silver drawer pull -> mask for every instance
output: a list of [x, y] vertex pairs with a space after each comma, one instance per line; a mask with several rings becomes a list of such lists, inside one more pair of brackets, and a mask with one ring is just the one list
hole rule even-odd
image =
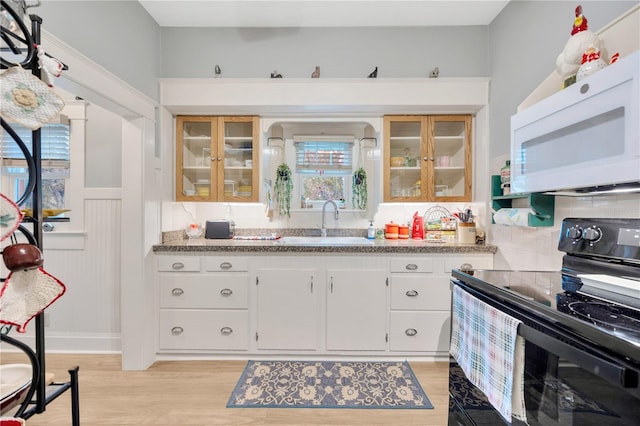
[[220, 295], [224, 297], [228, 297], [232, 295], [233, 293], [231, 289], [227, 288], [220, 290]]
[[174, 335], [179, 335], [184, 332], [184, 329], [182, 327], [178, 326], [171, 328], [171, 334]]
[[220, 267], [221, 270], [227, 270], [232, 269], [232, 264], [229, 262], [222, 262], [219, 267]]
[[406, 296], [411, 297], [416, 297], [420, 294], [415, 290], [410, 290], [406, 292]]
[[185, 291], [181, 288], [173, 288], [171, 292], [173, 296], [181, 296], [184, 292]]
[[406, 270], [414, 271], [418, 269], [418, 266], [415, 264], [407, 264], [405, 267]]
[[410, 328], [404, 331], [406, 335], [411, 337], [417, 335], [417, 330], [412, 328]]
[[183, 262], [174, 262], [172, 265], [172, 269], [177, 270], [183, 269], [185, 266]]
[[226, 336], [231, 335], [233, 331], [231, 327], [222, 327], [220, 330], [221, 335]]

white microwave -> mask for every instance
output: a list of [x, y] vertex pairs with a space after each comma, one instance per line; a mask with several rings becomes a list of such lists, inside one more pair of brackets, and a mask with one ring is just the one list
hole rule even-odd
[[632, 54], [530, 107], [511, 118], [511, 190], [515, 193], [541, 192], [584, 189], [602, 189], [620, 187], [640, 187], [640, 83], [639, 66], [640, 50]]

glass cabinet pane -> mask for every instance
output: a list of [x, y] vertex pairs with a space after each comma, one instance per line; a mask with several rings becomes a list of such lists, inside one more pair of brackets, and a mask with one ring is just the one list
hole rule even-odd
[[251, 121], [238, 122], [234, 121], [224, 121], [224, 170], [223, 174], [224, 184], [223, 194], [225, 199], [238, 198], [252, 198], [255, 184], [254, 179], [254, 156], [255, 142], [253, 138], [254, 133], [253, 122]]
[[184, 120], [182, 124], [182, 195], [186, 196], [209, 197], [211, 193], [211, 145], [213, 130], [211, 121], [192, 121]]
[[422, 121], [417, 120], [415, 121], [391, 121], [389, 124], [389, 163], [385, 166], [389, 167], [389, 184], [390, 196], [392, 199], [399, 198], [411, 200], [412, 199], [419, 199], [425, 196], [421, 187], [421, 172], [420, 161], [422, 149]]
[[468, 115], [434, 115], [430, 116], [385, 116], [384, 121], [385, 161], [383, 165], [384, 183], [384, 200], [398, 202], [453, 201], [469, 201], [471, 197], [471, 127], [472, 117]]
[[466, 142], [467, 132], [466, 122], [464, 120], [456, 121], [440, 121], [436, 118], [433, 123], [433, 133], [434, 137], [433, 146], [433, 156], [435, 160], [434, 171], [435, 197], [461, 197], [465, 196], [466, 186], [466, 174], [467, 144]]

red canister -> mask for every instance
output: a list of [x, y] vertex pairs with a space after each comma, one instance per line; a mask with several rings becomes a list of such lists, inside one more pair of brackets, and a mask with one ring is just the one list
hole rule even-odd
[[385, 225], [385, 238], [388, 239], [398, 239], [398, 235], [399, 229], [398, 224], [392, 222]]

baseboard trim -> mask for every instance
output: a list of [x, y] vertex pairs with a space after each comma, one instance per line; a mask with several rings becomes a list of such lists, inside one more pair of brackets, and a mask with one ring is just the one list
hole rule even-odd
[[[85, 353], [108, 354], [122, 353], [122, 347], [121, 336], [108, 334], [77, 335], [65, 333], [47, 333], [45, 340], [45, 351], [48, 353]], [[19, 333], [11, 333], [12, 337], [28, 345], [32, 348], [35, 348], [35, 336], [31, 334], [20, 335]], [[9, 345], [2, 349], [8, 352], [15, 352]]]

